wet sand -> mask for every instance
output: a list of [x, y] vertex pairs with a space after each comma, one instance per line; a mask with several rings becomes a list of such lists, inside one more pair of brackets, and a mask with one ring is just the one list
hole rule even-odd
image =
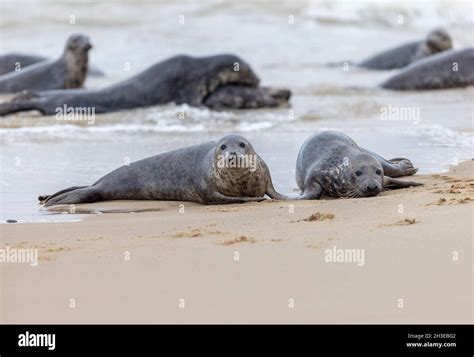
[[[39, 250], [39, 264], [35, 267], [25, 264], [0, 264], [2, 283], [0, 323], [324, 323], [472, 323], [472, 256], [474, 184], [474, 161], [466, 161], [443, 174], [415, 176], [426, 186], [386, 192], [374, 198], [309, 201], [279, 201], [223, 206], [205, 206], [189, 203], [121, 201], [76, 206], [78, 210], [101, 210], [103, 214], [91, 215], [81, 222], [63, 223], [4, 224], [0, 226], [0, 247], [35, 248]], [[360, 249], [364, 256], [363, 265], [352, 262], [326, 262], [327, 252], [336, 249]]]
[[[239, 1], [235, 0], [173, 1], [116, 0], [112, 1], [2, 0], [2, 53], [21, 52], [56, 58], [61, 55], [67, 37], [73, 33], [83, 33], [89, 36], [94, 47], [90, 52], [90, 64], [104, 70], [106, 77], [88, 77], [84, 87], [91, 89], [105, 87], [125, 80], [158, 62], [179, 54], [206, 56], [221, 53], [233, 53], [246, 61], [260, 78], [262, 86], [291, 89], [291, 108], [212, 111], [206, 108], [170, 104], [97, 115], [86, 120], [60, 120], [54, 116], [42, 116], [35, 111], [19, 113], [0, 119], [0, 222], [11, 219], [27, 222], [51, 221], [56, 217], [40, 214], [35, 203], [38, 194], [55, 192], [67, 186], [88, 185], [121, 165], [171, 150], [215, 140], [232, 133], [245, 136], [269, 166], [276, 189], [289, 195], [295, 186], [294, 178], [295, 160], [302, 143], [312, 134], [326, 130], [343, 131], [361, 146], [386, 157], [408, 157], [424, 175], [445, 172], [450, 164], [471, 159], [474, 139], [472, 116], [474, 109], [474, 87], [432, 91], [390, 91], [379, 88], [380, 84], [397, 71], [371, 71], [353, 66], [327, 66], [328, 63], [351, 61], [357, 62], [394, 46], [424, 38], [434, 28], [443, 27], [451, 34], [456, 49], [474, 46], [472, 4], [468, 1], [449, 2], [444, 0], [420, 1], [337, 1], [315, 0]], [[396, 109], [411, 115], [382, 116], [389, 108]], [[68, 20], [73, 13], [76, 21], [73, 26]], [[71, 215], [60, 219], [76, 220]], [[18, 12], [19, 3], [26, 11]], [[0, 96], [0, 101], [5, 100], [11, 96]], [[399, 21], [401, 13], [404, 19], [402, 26]]]

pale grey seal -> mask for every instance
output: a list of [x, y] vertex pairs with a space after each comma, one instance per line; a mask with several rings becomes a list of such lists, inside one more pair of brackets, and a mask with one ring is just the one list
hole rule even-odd
[[103, 89], [93, 90], [80, 89], [74, 90], [60, 90], [40, 92], [27, 92], [21, 94], [10, 101], [0, 104], [0, 116], [20, 111], [37, 110], [46, 115], [54, 115], [58, 108], [68, 107], [81, 112], [86, 108], [93, 108], [95, 113], [103, 113], [133, 108], [149, 106], [173, 102], [177, 104], [186, 103], [193, 106], [207, 106], [211, 108], [228, 108], [239, 109], [269, 107], [274, 107], [287, 104], [291, 94], [289, 90], [259, 87], [259, 80], [248, 64], [239, 57], [228, 54], [203, 57], [194, 57], [183, 55], [178, 55], [156, 64], [129, 79]]
[[54, 61], [44, 61], [31, 65], [20, 71], [11, 72], [0, 76], [0, 93], [14, 93], [26, 90], [40, 91], [44, 90], [77, 88], [82, 86], [86, 77], [88, 66], [88, 52], [92, 47], [87, 36], [76, 34], [70, 36], [67, 41], [64, 51], [60, 58]]
[[422, 185], [415, 182], [399, 180], [393, 177], [413, 175], [418, 171], [409, 160], [404, 158], [387, 160], [376, 154], [360, 147], [348, 136], [342, 133], [333, 131], [327, 131], [311, 136], [302, 146], [299, 152], [296, 165], [296, 181], [302, 192], [301, 199], [318, 199], [324, 194], [331, 197], [367, 197], [374, 196], [381, 192], [383, 188], [399, 188]]
[[256, 154], [250, 142], [240, 135], [229, 135], [224, 137], [218, 142], [210, 142], [164, 153], [123, 166], [104, 176], [91, 186], [78, 186], [67, 188], [49, 196], [40, 196], [39, 200], [44, 202], [46, 206], [61, 204], [75, 204], [109, 200], [167, 200], [190, 201], [205, 204], [215, 204], [238, 203], [263, 200], [265, 195], [277, 199], [287, 199], [285, 195], [280, 194], [274, 189], [268, 168], [264, 161]]
[[408, 43], [383, 52], [365, 60], [357, 64], [360, 67], [377, 70], [386, 70], [402, 68], [422, 58], [444, 51], [452, 49], [452, 40], [448, 33], [443, 29], [436, 29], [431, 31], [425, 39]]
[[460, 87], [464, 87], [474, 85], [474, 47], [464, 49], [448, 51], [434, 55], [418, 61], [405, 68], [381, 84], [381, 87], [394, 90], [417, 90], [440, 89]]

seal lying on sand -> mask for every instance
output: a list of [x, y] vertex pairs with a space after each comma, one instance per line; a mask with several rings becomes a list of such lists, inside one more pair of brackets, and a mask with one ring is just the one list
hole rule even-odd
[[399, 180], [392, 178], [416, 174], [417, 170], [408, 159], [400, 158], [387, 160], [376, 154], [360, 147], [348, 136], [342, 133], [331, 131], [327, 131], [311, 136], [302, 146], [298, 155], [296, 167], [296, 181], [302, 192], [301, 199], [318, 199], [324, 194], [333, 197], [365, 197], [374, 196], [381, 192], [384, 187], [394, 189], [422, 185], [415, 182]]
[[396, 69], [404, 67], [415, 61], [442, 51], [450, 50], [452, 47], [452, 40], [448, 33], [442, 29], [435, 29], [423, 40], [408, 43], [383, 52], [361, 62], [357, 64], [360, 67], [377, 70], [385, 70]]
[[87, 108], [93, 108], [96, 113], [103, 113], [133, 108], [149, 106], [173, 102], [177, 104], [182, 104], [186, 103], [193, 106], [200, 106], [207, 105], [212, 108], [233, 108], [237, 109], [267, 107], [274, 107], [287, 104], [291, 93], [287, 90], [281, 90], [259, 87], [259, 80], [248, 64], [238, 57], [233, 55], [220, 55], [205, 57], [194, 57], [179, 55], [158, 63], [129, 79], [108, 87], [96, 90], [88, 90], [29, 92], [22, 94], [8, 102], [0, 104], [0, 116], [20, 111], [31, 110], [39, 110], [42, 114], [49, 115], [54, 114], [57, 108], [67, 106], [78, 111]]
[[397, 90], [412, 90], [441, 89], [459, 87], [464, 87], [474, 85], [474, 48], [469, 48], [465, 49], [449, 51], [434, 55], [412, 64], [387, 80], [381, 85], [383, 88]]
[[[11, 53], [0, 56], [0, 75], [6, 74], [11, 72], [20, 71], [29, 66], [37, 63], [47, 61], [51, 61], [48, 58], [36, 55], [31, 55], [19, 53]], [[91, 76], [101, 77], [105, 75], [103, 71], [93, 66], [89, 66], [87, 74]]]
[[54, 61], [46, 61], [31, 65], [20, 71], [8, 73], [4, 75], [0, 76], [0, 93], [14, 93], [26, 90], [39, 90], [64, 89], [77, 88], [82, 86], [86, 77], [88, 66], [88, 52], [92, 47], [87, 37], [82, 35], [71, 35], [68, 39], [63, 53], [61, 57]]
[[91, 186], [77, 186], [68, 188], [49, 196], [40, 196], [39, 200], [44, 202], [46, 206], [61, 204], [73, 204], [86, 203], [109, 200], [167, 200], [190, 201], [206, 204], [238, 203], [263, 200], [265, 195], [277, 199], [288, 199], [276, 191], [273, 186], [269, 171], [265, 163], [255, 152], [249, 141], [239, 135], [227, 135], [218, 142], [210, 142], [164, 153], [132, 163], [128, 166], [123, 166], [104, 176]]

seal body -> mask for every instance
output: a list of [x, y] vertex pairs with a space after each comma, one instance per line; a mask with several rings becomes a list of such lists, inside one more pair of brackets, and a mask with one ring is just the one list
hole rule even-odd
[[14, 93], [26, 90], [43, 91], [41, 90], [64, 89], [77, 88], [82, 86], [86, 77], [88, 66], [88, 52], [91, 47], [89, 40], [86, 36], [80, 35], [71, 35], [67, 41], [63, 55], [58, 60], [52, 61], [44, 61], [28, 66], [22, 70], [8, 73], [4, 75], [0, 76], [0, 93]]
[[99, 90], [88, 90], [82, 89], [65, 91], [61, 90], [27, 93], [0, 105], [0, 116], [19, 111], [30, 110], [37, 110], [46, 115], [55, 114], [56, 108], [66, 106], [81, 111], [85, 108], [93, 108], [95, 113], [102, 113], [168, 103], [187, 104], [194, 106], [202, 106], [206, 105], [212, 108], [233, 108], [237, 109], [263, 107], [271, 107], [287, 104], [290, 96], [290, 91], [259, 87], [259, 80], [248, 64], [237, 56], [228, 54], [204, 57], [193, 57], [182, 55], [175, 56], [152, 66], [143, 72], [127, 80]]
[[386, 160], [380, 156], [368, 150], [361, 148], [348, 136], [342, 133], [333, 131], [326, 131], [312, 136], [303, 144], [299, 152], [296, 165], [296, 181], [302, 192], [302, 199], [319, 199], [323, 194], [332, 197], [367, 197], [374, 196], [381, 192], [384, 187], [396, 188], [420, 185], [413, 182], [397, 180], [392, 177], [406, 176], [415, 174], [417, 170], [408, 159], [401, 158]]
[[452, 40], [448, 33], [442, 29], [435, 29], [429, 33], [427, 37], [423, 40], [415, 41], [390, 49], [358, 63], [358, 66], [369, 69], [380, 70], [398, 69], [406, 66], [422, 58], [444, 51], [452, 49]]
[[167, 200], [190, 201], [205, 204], [238, 203], [253, 201], [261, 201], [266, 193], [270, 198], [287, 199], [276, 191], [273, 186], [269, 171], [264, 161], [257, 155], [249, 142], [243, 137], [236, 135], [230, 135], [223, 138], [218, 142], [211, 142], [172, 151], [141, 160], [119, 168], [104, 176], [91, 186], [77, 186], [66, 189], [49, 196], [40, 196], [40, 201], [44, 201], [45, 206], [61, 204], [70, 204], [87, 203], [108, 200]]
[[11, 53], [0, 56], [0, 75], [6, 74], [10, 72], [20, 71], [24, 68], [36, 63], [41, 62], [48, 60], [47, 58], [40, 56], [30, 55], [19, 53]]
[[449, 51], [428, 57], [412, 64], [387, 80], [381, 85], [383, 88], [395, 90], [416, 90], [439, 89], [463, 87], [474, 85], [474, 48], [467, 48], [465, 49]]
[[[20, 71], [25, 68], [31, 65], [41, 62], [50, 61], [50, 59], [42, 56], [25, 54], [21, 53], [10, 53], [0, 56], [0, 75], [6, 74], [10, 72]], [[105, 75], [103, 71], [96, 67], [92, 66], [88, 66], [88, 70], [87, 74], [91, 76], [101, 77]]]

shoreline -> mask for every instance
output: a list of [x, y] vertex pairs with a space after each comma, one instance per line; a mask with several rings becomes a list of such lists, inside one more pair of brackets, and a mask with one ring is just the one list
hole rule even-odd
[[[474, 199], [474, 161], [468, 160], [442, 174], [418, 175], [408, 179], [423, 182], [425, 186], [384, 192], [373, 198], [306, 201], [273, 201], [233, 205], [204, 206], [192, 203], [148, 201], [113, 201], [77, 206], [77, 210], [96, 209], [116, 212], [95, 215], [76, 222], [13, 224], [0, 224], [0, 248], [38, 249], [40, 263], [35, 268], [25, 264], [0, 264], [2, 283], [0, 322], [7, 323], [461, 323], [472, 323], [472, 251]], [[352, 261], [331, 262], [328, 256], [339, 249], [346, 252], [356, 250]], [[135, 213], [120, 213], [115, 210], [134, 211], [143, 210]]]

